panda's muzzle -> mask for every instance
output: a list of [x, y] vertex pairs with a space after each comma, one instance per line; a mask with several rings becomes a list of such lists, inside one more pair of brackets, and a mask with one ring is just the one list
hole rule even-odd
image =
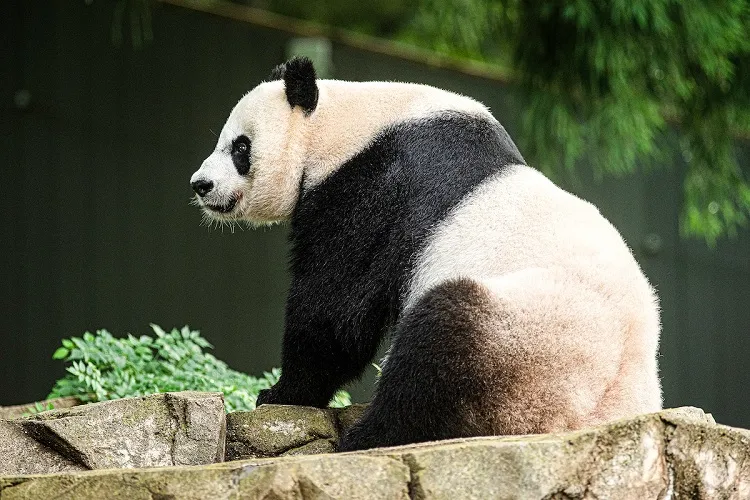
[[224, 214], [231, 212], [235, 207], [239, 199], [238, 197], [233, 197], [226, 203], [222, 205], [215, 205], [204, 203], [204, 206], [211, 210], [219, 213]]

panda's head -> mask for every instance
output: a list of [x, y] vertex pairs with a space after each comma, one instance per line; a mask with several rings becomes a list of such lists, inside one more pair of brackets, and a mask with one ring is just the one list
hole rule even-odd
[[269, 224], [285, 220], [290, 216], [299, 196], [307, 139], [307, 122], [317, 106], [318, 94], [315, 71], [311, 61], [306, 58], [295, 58], [273, 70], [270, 81], [260, 84], [241, 99], [232, 111], [220, 134], [216, 147], [191, 178], [191, 185], [196, 194], [196, 200], [210, 218], [225, 221], [245, 221], [255, 224]]

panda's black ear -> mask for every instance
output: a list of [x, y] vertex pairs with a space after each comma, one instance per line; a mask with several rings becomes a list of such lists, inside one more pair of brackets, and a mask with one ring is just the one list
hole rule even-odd
[[312, 61], [306, 57], [295, 57], [284, 64], [276, 67], [272, 72], [271, 79], [283, 79], [285, 84], [285, 90], [288, 101], [291, 107], [299, 106], [308, 114], [312, 113], [316, 107], [318, 99], [318, 88], [316, 82], [316, 74]]

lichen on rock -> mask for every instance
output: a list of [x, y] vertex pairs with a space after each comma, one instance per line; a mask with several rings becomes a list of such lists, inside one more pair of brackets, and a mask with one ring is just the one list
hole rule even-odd
[[251, 412], [234, 412], [227, 415], [227, 431], [226, 460], [271, 457], [283, 455], [292, 455], [330, 453], [335, 451], [341, 433], [346, 431], [363, 413], [367, 405], [357, 404], [342, 408], [330, 408], [322, 409], [305, 407], [278, 405], [264, 405]]
[[226, 460], [233, 460], [243, 458], [257, 458], [277, 456], [322, 440], [317, 446], [308, 449], [328, 449], [332, 450], [338, 436], [335, 420], [331, 412], [327, 410], [314, 408], [277, 405], [264, 405], [251, 412], [238, 412], [227, 414], [227, 431]]

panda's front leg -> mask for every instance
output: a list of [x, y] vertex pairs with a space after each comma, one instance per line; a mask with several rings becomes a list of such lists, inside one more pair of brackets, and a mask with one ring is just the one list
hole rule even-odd
[[256, 404], [281, 404], [320, 407], [326, 407], [337, 390], [347, 383], [359, 377], [375, 354], [380, 340], [372, 325], [366, 325], [356, 328], [357, 321], [345, 316], [336, 297], [332, 294], [320, 294], [320, 289], [313, 291], [315, 287], [305, 286], [293, 280], [292, 288], [287, 303], [285, 331], [282, 346], [282, 367], [280, 380], [270, 389], [261, 391]]
[[334, 351], [341, 351], [333, 344], [331, 334], [321, 329], [286, 327], [282, 349], [282, 367], [280, 380], [271, 388], [260, 391], [256, 405], [269, 404], [299, 405], [301, 406], [326, 407], [337, 389], [344, 383], [342, 371], [337, 365]]

